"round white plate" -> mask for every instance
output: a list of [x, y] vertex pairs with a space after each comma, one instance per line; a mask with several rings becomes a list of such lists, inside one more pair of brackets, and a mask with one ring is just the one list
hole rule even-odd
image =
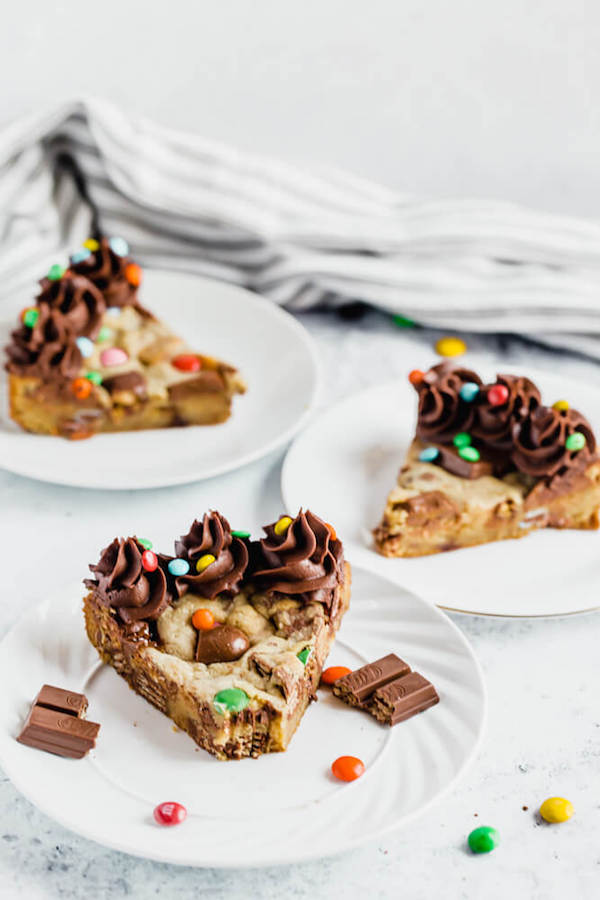
[[[282, 473], [282, 491], [287, 510], [314, 506], [325, 519], [334, 523], [350, 559], [398, 582], [438, 606], [461, 612], [501, 616], [544, 616], [572, 614], [598, 608], [597, 574], [600, 543], [599, 532], [546, 530], [531, 534], [520, 540], [510, 540], [414, 559], [386, 559], [375, 551], [371, 531], [381, 519], [387, 495], [396, 483], [396, 477], [415, 432], [416, 394], [406, 380], [395, 380], [350, 396], [319, 415], [294, 443], [287, 456]], [[560, 398], [569, 399], [587, 418], [600, 436], [600, 390], [580, 381], [529, 370], [525, 374], [534, 379], [549, 404]]]
[[[182, 273], [147, 270], [141, 295], [142, 303], [199, 351], [222, 359], [238, 367], [248, 386], [247, 394], [234, 397], [232, 415], [226, 423], [216, 426], [177, 428], [98, 435], [86, 441], [73, 441], [25, 433], [8, 416], [6, 372], [0, 376], [0, 467], [17, 473], [50, 482], [80, 487], [111, 489], [149, 488], [184, 483], [224, 473], [261, 457], [291, 438], [302, 424], [315, 402], [318, 382], [318, 370], [315, 352], [309, 335], [295, 319], [273, 303], [235, 286]], [[21, 298], [0, 331], [0, 343], [4, 347], [19, 311], [30, 300]]]
[[[481, 671], [464, 636], [443, 613], [384, 579], [364, 571], [355, 571], [352, 603], [328, 662], [354, 668], [394, 650], [433, 682], [439, 691], [440, 704], [392, 729], [334, 699], [327, 689], [319, 689], [319, 702], [310, 706], [287, 752], [238, 761], [220, 762], [201, 750], [168, 719], [135, 694], [111, 668], [101, 666], [85, 635], [78, 589], [65, 590], [29, 611], [0, 644], [0, 763], [20, 791], [41, 810], [75, 832], [113, 848], [157, 860], [185, 865], [230, 867], [276, 865], [334, 854], [374, 839], [415, 817], [450, 789], [472, 759], [481, 740], [487, 700]], [[88, 719], [102, 723], [97, 748], [82, 761], [66, 760], [22, 745], [15, 741], [31, 702], [43, 682], [87, 693], [89, 703]], [[358, 755], [368, 767], [364, 777], [350, 784], [338, 783], [330, 773], [330, 763], [340, 755]], [[168, 799], [184, 803], [189, 813], [184, 825], [163, 829], [152, 820], [153, 806]]]

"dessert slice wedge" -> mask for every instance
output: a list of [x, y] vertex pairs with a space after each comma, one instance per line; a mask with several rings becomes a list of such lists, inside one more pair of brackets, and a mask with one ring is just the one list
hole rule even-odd
[[286, 749], [310, 701], [314, 699], [321, 671], [350, 600], [350, 568], [343, 558], [343, 547], [331, 528], [308, 510], [293, 519], [285, 516], [265, 529], [267, 537], [253, 543], [245, 533], [232, 532], [227, 521], [217, 511], [204, 515], [176, 544], [176, 557], [157, 555], [137, 538], [115, 539], [103, 552], [98, 563], [90, 567], [93, 574], [83, 605], [87, 635], [104, 662], [114, 667], [130, 687], [172, 719], [178, 727], [187, 732], [198, 745], [220, 759], [238, 759]]
[[543, 406], [538, 389], [528, 378], [499, 374], [495, 383], [485, 385], [475, 372], [445, 362], [425, 372], [411, 372], [410, 379], [417, 391], [419, 403], [416, 435], [398, 476], [397, 486], [389, 494], [382, 520], [374, 532], [376, 550], [388, 557], [415, 557], [510, 538], [520, 538], [539, 528], [598, 529], [600, 522], [600, 461], [593, 432], [585, 418], [565, 401], [558, 401], [551, 407]]
[[72, 257], [69, 270], [54, 265], [41, 285], [35, 304], [21, 313], [21, 323], [7, 348], [11, 416], [22, 428], [32, 432], [81, 439], [98, 433], [189, 425], [209, 425], [224, 422], [231, 414], [232, 398], [247, 389], [238, 371], [227, 363], [197, 352], [139, 303], [137, 291], [141, 280], [141, 268], [129, 258], [127, 244], [120, 238], [90, 240]]

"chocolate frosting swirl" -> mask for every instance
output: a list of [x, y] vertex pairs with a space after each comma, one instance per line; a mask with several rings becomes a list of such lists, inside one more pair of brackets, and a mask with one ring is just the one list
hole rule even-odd
[[98, 597], [106, 604], [116, 609], [122, 621], [127, 624], [140, 620], [150, 620], [157, 619], [173, 599], [167, 587], [167, 581], [165, 573], [159, 562], [158, 568], [152, 572], [146, 571], [142, 565], [142, 557], [145, 548], [133, 536], [125, 539], [117, 538], [104, 550], [98, 563], [89, 567], [96, 580], [86, 580], [86, 584], [95, 590]]
[[326, 608], [330, 608], [336, 587], [342, 582], [344, 575], [343, 546], [333, 535], [327, 524], [309, 510], [301, 511], [282, 535], [275, 534], [275, 523], [263, 527], [267, 537], [260, 540], [258, 567], [253, 574], [259, 587], [267, 592], [278, 592], [306, 600], [322, 602]]
[[6, 369], [12, 374], [24, 377], [34, 377], [46, 380], [67, 380], [76, 376], [82, 365], [82, 356], [75, 342], [75, 335], [70, 329], [62, 313], [45, 304], [40, 306], [38, 319], [33, 328], [23, 325], [12, 333], [11, 343], [6, 347], [7, 360]]
[[425, 374], [423, 380], [415, 386], [419, 396], [418, 418], [416, 434], [422, 440], [449, 444], [456, 433], [470, 430], [475, 417], [475, 404], [464, 401], [460, 396], [460, 389], [465, 383], [472, 382], [480, 386], [482, 382], [476, 373], [448, 362], [444, 362], [433, 367]]
[[99, 248], [82, 261], [76, 262], [71, 261], [70, 266], [72, 271], [89, 279], [104, 296], [107, 306], [122, 307], [128, 305], [137, 306], [137, 287], [128, 282], [125, 272], [128, 265], [132, 263], [132, 259], [128, 256], [121, 257], [113, 251], [107, 237], [98, 238]]
[[78, 336], [84, 336], [94, 339], [100, 330], [103, 315], [106, 309], [106, 303], [100, 291], [84, 276], [65, 273], [60, 279], [52, 280], [45, 278], [40, 281], [41, 291], [36, 300], [38, 307], [47, 306], [61, 314], [68, 329]]
[[475, 418], [470, 430], [472, 435], [492, 449], [506, 451], [512, 447], [514, 425], [521, 421], [541, 403], [541, 396], [535, 384], [526, 377], [498, 374], [496, 383], [508, 389], [508, 400], [500, 405], [492, 405], [488, 398], [488, 392], [493, 385], [487, 385], [479, 393], [475, 406]]
[[[575, 409], [561, 410], [538, 405], [521, 423], [517, 423], [513, 429], [514, 448], [512, 454], [512, 461], [520, 472], [536, 477], [551, 477], [572, 468], [580, 468], [587, 464], [596, 451], [596, 441], [588, 421]], [[586, 438], [586, 445], [580, 451], [569, 451], [565, 445], [567, 437], [575, 432], [581, 432]]]
[[[175, 542], [175, 551], [177, 556], [190, 562], [190, 574], [175, 578], [176, 591], [180, 597], [188, 590], [195, 594], [211, 599], [222, 593], [233, 595], [237, 593], [248, 564], [248, 550], [243, 540], [233, 537], [228, 521], [215, 510], [204, 515], [202, 521], [195, 520], [188, 533]], [[215, 561], [199, 574], [196, 570], [196, 563], [205, 553], [215, 556]]]

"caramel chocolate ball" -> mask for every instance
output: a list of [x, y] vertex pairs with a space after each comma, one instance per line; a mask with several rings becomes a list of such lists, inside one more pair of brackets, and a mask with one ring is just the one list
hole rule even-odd
[[238, 660], [249, 649], [249, 641], [244, 632], [237, 628], [225, 624], [217, 626], [208, 631], [199, 631], [195, 660], [207, 664], [219, 662], [226, 662]]

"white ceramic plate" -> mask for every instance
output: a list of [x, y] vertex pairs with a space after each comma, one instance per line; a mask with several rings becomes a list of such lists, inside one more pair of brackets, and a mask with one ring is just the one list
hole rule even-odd
[[[149, 431], [99, 435], [87, 441], [70, 442], [64, 439], [27, 434], [8, 417], [6, 374], [0, 375], [0, 467], [34, 478], [72, 486], [109, 489], [149, 488], [189, 482], [227, 472], [266, 454], [292, 437], [314, 405], [318, 381], [318, 368], [312, 342], [306, 331], [294, 318], [274, 304], [236, 286], [181, 273], [146, 270], [141, 301], [200, 352], [220, 358], [238, 367], [247, 383], [248, 393], [234, 398], [232, 418], [219, 426], [161, 429]], [[0, 329], [0, 343], [4, 346], [20, 309], [31, 300], [21, 297]]]
[[[197, 866], [261, 866], [296, 862], [340, 852], [374, 839], [413, 818], [449, 790], [473, 758], [483, 733], [486, 699], [480, 668], [462, 634], [444, 614], [383, 578], [355, 570], [352, 603], [328, 662], [356, 667], [394, 650], [435, 683], [441, 698], [439, 705], [391, 729], [333, 699], [327, 690], [319, 690], [319, 702], [310, 706], [287, 752], [234, 762], [219, 762], [197, 747], [185, 733], [173, 731], [172, 722], [135, 694], [111, 668], [100, 666], [96, 652], [85, 637], [78, 588], [68, 589], [31, 609], [0, 644], [0, 764], [21, 792], [41, 810], [75, 832], [113, 848], [160, 861]], [[87, 693], [90, 702], [88, 716], [102, 725], [96, 749], [82, 761], [66, 760], [21, 745], [15, 740], [30, 704], [43, 682]], [[340, 755], [358, 755], [368, 767], [364, 777], [350, 784], [338, 783], [330, 773], [330, 763]], [[162, 829], [152, 821], [154, 805], [171, 799], [185, 804], [189, 816], [182, 826]]]
[[[415, 391], [405, 380], [395, 380], [350, 396], [321, 414], [297, 439], [287, 455], [282, 475], [282, 490], [287, 510], [296, 510], [300, 505], [317, 508], [321, 516], [334, 523], [350, 559], [398, 582], [438, 606], [462, 612], [501, 616], [547, 616], [589, 611], [599, 607], [597, 580], [600, 539], [598, 532], [543, 530], [519, 540], [504, 541], [416, 559], [386, 559], [375, 551], [370, 530], [379, 523], [388, 493], [395, 484], [397, 473], [414, 434], [416, 412]], [[580, 381], [529, 370], [525, 373], [536, 381], [547, 403], [565, 397], [581, 410], [600, 436], [600, 390]]]

